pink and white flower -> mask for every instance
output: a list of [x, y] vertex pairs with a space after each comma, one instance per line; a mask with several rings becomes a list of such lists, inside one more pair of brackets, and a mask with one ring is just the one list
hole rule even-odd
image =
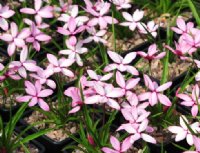
[[128, 14], [130, 13], [124, 12], [122, 14], [123, 16], [126, 20], [127, 21], [119, 24], [123, 26], [128, 26], [131, 31], [134, 31], [136, 28], [140, 23], [139, 21], [143, 18], [144, 14], [144, 12], [137, 9], [133, 14], [134, 15]]
[[13, 16], [15, 13], [14, 11], [9, 9], [9, 6], [2, 6], [0, 3], [0, 28], [4, 30], [5, 31], [7, 31], [9, 27], [8, 23], [6, 19], [7, 19]]
[[109, 0], [116, 6], [117, 10], [126, 9], [130, 8], [131, 7], [130, 0]]
[[192, 124], [189, 124], [189, 123], [186, 117], [182, 115], [180, 118], [180, 126], [170, 126], [169, 125], [168, 130], [171, 132], [175, 134], [176, 134], [175, 141], [177, 142], [182, 140], [186, 138], [187, 142], [189, 145], [193, 145], [194, 144], [193, 137], [194, 136], [188, 128], [187, 125], [190, 126], [191, 130], [195, 133], [198, 134], [196, 133], [200, 132], [200, 127], [198, 126], [200, 126], [199, 122], [196, 122]]
[[138, 70], [134, 67], [129, 65], [135, 58], [136, 56], [136, 52], [132, 52], [127, 54], [124, 58], [115, 52], [109, 51], [107, 52], [109, 56], [115, 63], [107, 65], [104, 69], [105, 72], [108, 72], [116, 69], [122, 72], [125, 72], [126, 71], [132, 74], [133, 75], [139, 75], [139, 74]]
[[20, 9], [20, 12], [23, 13], [28, 14], [35, 15], [35, 20], [37, 24], [41, 24], [42, 22], [42, 18], [52, 18], [53, 16], [53, 7], [51, 6], [46, 6], [42, 7], [42, 2], [43, 4], [42, 0], [34, 0], [34, 9], [30, 8], [24, 8]]
[[120, 153], [125, 152], [130, 148], [132, 144], [131, 144], [129, 139], [126, 138], [126, 139], [122, 141], [124, 142], [120, 143], [119, 141], [116, 137], [112, 136], [110, 138], [110, 142], [113, 148], [114, 149], [111, 149], [107, 147], [103, 147], [101, 150], [105, 153]]
[[187, 94], [176, 94], [176, 98], [177, 97], [183, 100], [181, 103], [181, 105], [188, 106], [192, 107], [191, 112], [193, 117], [197, 116], [198, 112], [198, 105], [200, 104], [199, 91], [200, 93], [198, 85], [196, 84], [193, 88], [191, 96]]
[[19, 102], [29, 102], [29, 106], [31, 107], [36, 105], [37, 103], [43, 110], [48, 111], [49, 111], [49, 107], [47, 103], [42, 99], [45, 98], [53, 94], [53, 91], [50, 89], [43, 89], [42, 91], [42, 85], [41, 87], [40, 81], [36, 81], [35, 84], [33, 84], [29, 81], [25, 81], [25, 86], [26, 86], [25, 90], [28, 95], [24, 96], [18, 97], [15, 99]]
[[33, 60], [27, 60], [28, 54], [28, 49], [26, 45], [22, 50], [20, 54], [20, 61], [12, 61], [9, 65], [9, 69], [16, 69], [16, 70], [19, 74], [21, 77], [26, 78], [27, 78], [27, 72], [26, 72], [27, 70], [31, 72], [36, 72], [38, 70], [38, 66], [37, 66], [35, 61]]
[[107, 2], [102, 1], [98, 1], [97, 3], [93, 5], [89, 0], [84, 0], [86, 4], [86, 8], [85, 11], [93, 15], [94, 16], [88, 23], [88, 25], [92, 27], [98, 25], [99, 25], [101, 30], [107, 28], [108, 24], [115, 24], [119, 22], [116, 19], [106, 15], [109, 11], [111, 6], [111, 4]]
[[24, 39], [28, 37], [30, 35], [30, 31], [29, 28], [25, 28], [20, 32], [18, 32], [18, 25], [17, 27], [16, 23], [13, 22], [9, 25], [12, 27], [10, 27], [11, 29], [11, 33], [9, 34], [5, 33], [0, 36], [0, 39], [9, 43], [7, 50], [8, 51], [8, 55], [11, 56], [13, 55], [17, 47], [22, 48], [25, 46], [25, 42]]
[[157, 35], [157, 31], [156, 31], [159, 27], [160, 26], [153, 21], [149, 21], [147, 24], [147, 25], [143, 23], [141, 23], [137, 25], [140, 33], [145, 34], [149, 34], [149, 33], [155, 38]]
[[182, 34], [189, 33], [192, 28], [194, 28], [194, 23], [190, 22], [187, 23], [187, 25], [183, 19], [179, 17], [179, 19], [178, 17], [176, 21], [177, 27], [171, 27], [172, 30], [178, 34]]
[[97, 84], [94, 85], [94, 88], [96, 92], [96, 94], [86, 98], [85, 101], [86, 104], [98, 104], [96, 103], [102, 104], [106, 103], [106, 104], [115, 109], [119, 110], [120, 108], [120, 106], [118, 102], [113, 99], [114, 98], [122, 97], [123, 95], [123, 94], [119, 88], [115, 88], [110, 84], [102, 85], [97, 83]]
[[150, 91], [140, 94], [138, 97], [140, 101], [143, 101], [148, 99], [150, 105], [153, 106], [158, 103], [159, 100], [160, 102], [161, 103], [166, 106], [171, 106], [171, 102], [168, 97], [161, 93], [159, 92], [162, 92], [167, 89], [172, 85], [172, 82], [168, 82], [160, 86], [158, 86], [158, 84], [150, 79], [147, 75], [144, 75], [144, 79], [145, 85]]
[[[166, 52], [164, 52], [157, 54], [159, 51], [157, 48], [156, 44], [153, 44], [149, 46], [147, 54], [146, 52], [138, 51], [137, 54], [138, 54], [146, 59], [150, 61], [154, 59], [159, 59], [163, 58], [166, 54]], [[155, 55], [156, 54], [158, 55]]]
[[83, 41], [78, 41], [78, 43], [76, 37], [71, 37], [71, 39], [67, 40], [66, 39], [66, 44], [68, 48], [69, 49], [61, 50], [59, 53], [59, 54], [68, 55], [68, 58], [74, 60], [79, 66], [83, 66], [83, 62], [80, 56], [80, 54], [83, 54], [88, 52], [88, 49], [84, 47], [82, 47], [83, 45]]
[[40, 51], [40, 43], [38, 42], [47, 42], [52, 39], [51, 38], [51, 37], [43, 33], [38, 29], [37, 28], [34, 23], [31, 25], [31, 34], [27, 39], [26, 37], [26, 42], [32, 43], [34, 48], [37, 50], [35, 51]]
[[60, 73], [60, 72], [69, 77], [74, 77], [74, 73], [70, 70], [67, 68], [70, 66], [74, 63], [74, 60], [70, 59], [60, 58], [59, 60], [52, 54], [47, 54], [47, 58], [50, 64], [48, 65], [47, 69], [48, 71], [52, 71], [52, 69], [54, 73]]

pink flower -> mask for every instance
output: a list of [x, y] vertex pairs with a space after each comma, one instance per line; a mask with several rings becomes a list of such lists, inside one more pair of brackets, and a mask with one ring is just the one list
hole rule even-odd
[[196, 151], [186, 151], [182, 153], [200, 153], [200, 138], [198, 138], [195, 136], [193, 136], [193, 139], [194, 145], [196, 149]]
[[[132, 110], [137, 110], [134, 112], [139, 112], [137, 113], [141, 112], [144, 113], [142, 112], [146, 112], [145, 109], [149, 104], [150, 103], [146, 102], [139, 104], [139, 100], [137, 95], [136, 94], [131, 92], [132, 91], [128, 91], [126, 95], [126, 98], [128, 102], [124, 102], [120, 105], [125, 109], [127, 110], [123, 111], [126, 113], [126, 112], [129, 108], [132, 112]], [[124, 115], [124, 112], [123, 114], [125, 118], [126, 118], [125, 116], [128, 116], [126, 115]], [[135, 115], [133, 116], [137, 118], [137, 115]], [[128, 115], [129, 116], [130, 116], [132, 115]]]
[[18, 28], [16, 24], [17, 23], [12, 22], [11, 25], [11, 34], [6, 34], [6, 33], [1, 35], [0, 38], [1, 39], [9, 43], [7, 51], [8, 51], [8, 55], [11, 56], [13, 55], [17, 47], [21, 48], [25, 46], [25, 42], [24, 39], [28, 37], [30, 34], [30, 30], [28, 28], [24, 28], [19, 34], [18, 29]]
[[114, 149], [111, 149], [107, 147], [103, 147], [101, 150], [105, 153], [120, 153], [125, 152], [130, 148], [132, 144], [130, 143], [129, 139], [126, 138], [121, 144], [118, 139], [116, 137], [112, 136], [110, 138], [110, 142], [112, 146]]
[[62, 15], [57, 19], [60, 21], [66, 22], [64, 23], [66, 24], [62, 27], [65, 28], [69, 26], [69, 21], [71, 17], [75, 19], [77, 26], [81, 26], [82, 25], [90, 19], [86, 16], [78, 16], [78, 11], [79, 13], [78, 7], [77, 5], [73, 5], [73, 6], [70, 12], [64, 14], [60, 14]]
[[138, 51], [137, 54], [138, 54], [146, 59], [150, 61], [154, 59], [159, 59], [163, 58], [166, 54], [166, 52], [163, 52], [156, 55], [154, 54], [158, 53], [158, 52], [156, 44], [153, 44], [149, 46], [147, 54], [146, 52]]
[[27, 60], [28, 54], [28, 49], [26, 45], [21, 52], [20, 55], [20, 61], [13, 61], [9, 64], [9, 68], [11, 69], [15, 68], [18, 72], [21, 77], [26, 78], [27, 78], [27, 74], [26, 70], [30, 71], [31, 72], [35, 72], [39, 69], [38, 68], [35, 61], [31, 60]]
[[115, 24], [119, 22], [114, 18], [110, 17], [112, 16], [108, 16], [104, 15], [107, 14], [109, 12], [111, 4], [103, 1], [99, 1], [94, 5], [88, 0], [84, 0], [86, 4], [86, 8], [85, 11], [93, 15], [95, 17], [91, 19], [88, 23], [88, 25], [92, 27], [98, 25], [100, 26], [100, 29], [106, 29], [109, 23], [110, 24]]
[[54, 89], [56, 88], [56, 83], [52, 80], [49, 78], [53, 73], [53, 69], [52, 71], [47, 69], [48, 70], [44, 70], [41, 68], [37, 70], [37, 74], [30, 74], [30, 76], [38, 80], [39, 80], [41, 85], [45, 84], [51, 88]]
[[125, 103], [122, 103], [122, 107], [123, 107], [125, 108], [121, 109], [121, 112], [123, 116], [129, 123], [125, 124], [123, 124], [117, 129], [119, 130], [123, 129], [127, 126], [129, 126], [129, 124], [140, 124], [143, 120], [147, 119], [147, 118], [150, 114], [150, 112], [148, 112], [144, 109], [149, 105], [143, 104], [142, 104], [134, 106], [135, 104], [130, 107], [130, 104], [127, 108], [127, 104], [125, 107], [124, 104]]
[[107, 65], [104, 69], [105, 72], [108, 72], [116, 69], [122, 72], [125, 72], [126, 71], [132, 74], [133, 75], [139, 75], [139, 73], [135, 67], [128, 65], [129, 64], [134, 60], [136, 56], [136, 52], [132, 52], [127, 54], [124, 58], [115, 52], [109, 51], [108, 52], [109, 57], [115, 62], [115, 63]]
[[153, 81], [146, 75], [144, 75], [144, 79], [145, 85], [150, 91], [145, 93], [140, 94], [138, 97], [140, 101], [146, 100], [148, 99], [150, 105], [153, 106], [158, 103], [158, 99], [160, 102], [161, 103], [166, 106], [171, 106], [171, 103], [168, 97], [160, 93], [161, 92], [165, 90], [171, 86], [172, 84], [172, 82], [168, 82], [160, 86], [157, 86], [159, 85], [155, 82], [151, 82]]
[[1, 62], [0, 64], [0, 71], [3, 71], [5, 67], [4, 66]]
[[102, 30], [96, 31], [97, 30], [93, 27], [89, 27], [91, 28], [87, 28], [87, 32], [91, 35], [89, 37], [82, 41], [85, 43], [88, 43], [93, 41], [97, 43], [101, 42], [101, 43], [105, 44], [108, 42], [106, 40], [102, 38], [106, 33], [107, 31], [106, 30]]
[[81, 92], [80, 88], [82, 88], [82, 90], [84, 98], [87, 96], [87, 91], [84, 89], [87, 84], [87, 80], [85, 76], [83, 76], [80, 78], [80, 82], [79, 82], [81, 87], [77, 88], [78, 87], [70, 87], [66, 90], [64, 92], [65, 95], [72, 98], [72, 108], [68, 113], [70, 114], [78, 112], [81, 108], [84, 103], [81, 96]]
[[81, 107], [83, 104], [82, 97], [81, 99], [80, 89], [75, 87], [71, 87], [69, 88], [66, 90], [65, 90], [64, 94], [67, 96], [72, 98], [72, 108], [68, 113], [70, 114], [78, 112], [81, 108]]
[[132, 134], [128, 137], [131, 144], [133, 144], [133, 143], [141, 138], [145, 141], [150, 143], [154, 143], [155, 145], [156, 141], [152, 136], [151, 136], [143, 132], [145, 132], [145, 131], [148, 127], [148, 122], [150, 122], [146, 119], [145, 119], [139, 124], [126, 124], [128, 125], [124, 126], [124, 130], [130, 134]]
[[83, 54], [87, 52], [89, 50], [86, 48], [82, 47], [83, 45], [83, 41], [78, 41], [78, 43], [76, 37], [70, 37], [72, 38], [66, 41], [66, 46], [67, 44], [68, 49], [62, 50], [58, 53], [61, 54], [68, 55], [68, 58], [74, 60], [79, 66], [83, 66], [83, 62], [80, 56], [80, 54]]
[[[0, 82], [1, 82], [7, 79], [8, 78], [10, 78], [14, 80], [19, 80], [22, 78], [17, 74], [16, 73], [16, 68], [12, 68], [14, 69], [9, 69], [1, 75], [0, 76]], [[6, 68], [1, 64], [0, 63], [1, 70], [0, 71], [4, 70]]]
[[88, 86], [93, 86], [97, 83], [103, 85], [105, 84], [104, 81], [108, 81], [113, 75], [113, 73], [109, 73], [102, 76], [101, 75], [97, 75], [95, 71], [91, 70], [87, 70], [87, 72], [89, 76], [92, 80], [96, 80], [94, 81], [88, 81], [87, 85], [88, 83]]
[[42, 0], [34, 0], [34, 9], [30, 8], [24, 8], [20, 9], [21, 14], [22, 13], [35, 15], [35, 19], [37, 24], [41, 24], [42, 22], [42, 18], [52, 18], [53, 16], [53, 8], [52, 6], [48, 6], [42, 7], [42, 2], [43, 4]]
[[117, 10], [126, 9], [130, 8], [131, 7], [130, 0], [109, 0], [116, 6]]
[[[43, 22], [41, 23], [36, 23], [36, 28], [41, 29], [45, 29], [49, 27], [49, 25]], [[23, 20], [27, 25], [32, 26], [32, 24], [35, 24], [33, 21], [27, 18], [24, 18]]]
[[8, 23], [6, 19], [7, 19], [14, 15], [16, 13], [12, 10], [9, 10], [9, 6], [5, 6], [3, 7], [0, 3], [0, 28], [4, 30], [5, 31], [7, 31], [9, 26], [8, 27]]
[[78, 27], [76, 20], [72, 17], [70, 17], [68, 24], [68, 26], [66, 27], [58, 27], [57, 32], [64, 35], [69, 36], [73, 36], [85, 30], [85, 26], [83, 25]]
[[147, 24], [147, 25], [143, 23], [141, 23], [137, 25], [140, 33], [145, 34], [149, 34], [149, 33], [154, 37], [158, 36], [157, 35], [157, 34], [156, 30], [160, 27], [159, 26], [157, 23], [156, 25], [154, 21], [149, 21]]
[[170, 126], [169, 125], [168, 130], [171, 132], [175, 134], [176, 134], [175, 141], [177, 142], [182, 140], [186, 138], [187, 142], [189, 145], [193, 145], [194, 141], [193, 140], [193, 136], [189, 129], [188, 129], [187, 125], [191, 127], [190, 128], [194, 131], [192, 132], [196, 133], [200, 132], [200, 129], [199, 124], [200, 123], [196, 122], [192, 124], [189, 124], [189, 123], [186, 117], [182, 115], [180, 118], [180, 126]]
[[72, 0], [67, 0], [69, 1], [65, 3], [63, 0], [59, 0], [60, 7], [55, 7], [55, 9], [54, 10], [58, 12], [62, 12], [65, 13], [69, 12], [70, 9], [71, 11], [71, 7], [72, 9], [74, 5], [72, 5]]
[[191, 45], [190, 45], [186, 42], [182, 40], [179, 40], [178, 44], [176, 41], [175, 44], [176, 49], [174, 49], [167, 45], [164, 46], [171, 51], [176, 55], [180, 57], [180, 59], [184, 60], [188, 59], [187, 54], [192, 54], [190, 53], [194, 52], [194, 50]]
[[128, 14], [130, 13], [124, 12], [122, 13], [123, 17], [128, 21], [121, 23], [119, 24], [123, 26], [128, 26], [130, 30], [134, 31], [139, 24], [140, 23], [139, 21], [143, 18], [144, 12], [137, 9], [133, 14], [134, 15]]
[[53, 54], [47, 54], [47, 58], [50, 63], [48, 67], [47, 68], [48, 72], [49, 71], [53, 70], [54, 73], [58, 73], [62, 72], [65, 75], [69, 77], [74, 77], [74, 73], [70, 70], [67, 68], [70, 66], [74, 63], [74, 60], [70, 59], [68, 59], [62, 58], [58, 60]]
[[37, 50], [35, 51], [40, 51], [40, 43], [38, 42], [48, 42], [51, 38], [51, 37], [43, 33], [38, 29], [37, 28], [34, 23], [32, 23], [31, 28], [31, 34], [27, 39], [26, 37], [26, 42], [32, 43], [34, 48]]
[[114, 98], [122, 97], [123, 95], [123, 94], [119, 88], [114, 88], [111, 84], [101, 85], [97, 83], [97, 84], [94, 85], [94, 88], [96, 92], [96, 94], [86, 98], [85, 101], [86, 104], [94, 104], [101, 103], [99, 104], [105, 103], [109, 105], [111, 107], [118, 110], [120, 109], [120, 104], [119, 106], [118, 102], [113, 99]]
[[35, 84], [33, 84], [29, 81], [25, 81], [25, 86], [26, 86], [25, 90], [28, 95], [19, 97], [18, 96], [16, 100], [19, 102], [29, 102], [29, 106], [31, 107], [37, 105], [35, 104], [39, 104], [39, 105], [43, 110], [48, 111], [49, 111], [49, 107], [47, 103], [43, 100], [43, 98], [47, 97], [53, 94], [53, 91], [50, 89], [46, 89], [42, 90], [42, 87], [39, 81], [36, 81]]
[[177, 97], [183, 100], [185, 100], [181, 102], [181, 105], [188, 106], [192, 106], [191, 112], [193, 117], [197, 116], [198, 112], [198, 105], [200, 101], [199, 94], [199, 88], [197, 84], [193, 87], [193, 88], [191, 96], [190, 96], [186, 94], [176, 94]]
[[118, 71], [116, 73], [116, 81], [117, 83], [121, 88], [124, 95], [128, 92], [126, 91], [129, 91], [135, 87], [138, 83], [140, 80], [140, 78], [135, 78], [129, 79], [126, 83], [125, 80], [122, 74]]
[[179, 28], [175, 27], [171, 27], [172, 30], [178, 34], [182, 34], [189, 33], [192, 28], [194, 28], [194, 23], [190, 22], [189, 22], [186, 24], [184, 20], [181, 18], [177, 18], [176, 22], [178, 27]]
[[199, 49], [200, 47], [200, 30], [198, 29], [192, 28], [194, 29], [191, 29], [189, 34], [185, 34], [183, 37], [185, 38], [183, 38], [185, 42], [186, 41], [190, 46], [191, 44], [191, 48], [193, 48], [192, 52], [190, 54], [196, 51], [198, 47]]

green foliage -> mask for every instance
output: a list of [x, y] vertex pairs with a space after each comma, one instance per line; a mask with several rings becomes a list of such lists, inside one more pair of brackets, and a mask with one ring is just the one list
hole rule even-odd
[[[1, 132], [0, 139], [0, 151], [3, 149], [5, 149], [7, 153], [12, 153], [14, 150], [22, 145], [23, 148], [25, 146], [23, 145], [34, 139], [42, 135], [53, 129], [49, 129], [41, 130], [37, 133], [31, 134], [27, 136], [24, 136], [24, 134], [27, 129], [21, 131], [21, 133], [17, 134], [15, 134], [15, 129], [18, 121], [22, 118], [23, 114], [26, 109], [28, 104], [26, 103], [24, 103], [17, 112], [9, 121], [8, 123], [4, 124], [3, 120], [2, 119], [0, 115], [0, 134]], [[33, 127], [31, 126], [27, 127], [29, 128]], [[17, 136], [18, 135], [20, 136]]]

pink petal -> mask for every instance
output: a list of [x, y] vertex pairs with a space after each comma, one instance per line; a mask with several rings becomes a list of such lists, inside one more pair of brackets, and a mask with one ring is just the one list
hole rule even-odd
[[156, 89], [157, 92], [161, 92], [169, 88], [172, 84], [172, 82], [168, 82], [160, 86]]
[[147, 87], [151, 90], [153, 91], [154, 89], [154, 85], [150, 78], [146, 75], [144, 75], [144, 79], [146, 87]]
[[34, 9], [28, 8], [24, 8], [20, 9], [21, 14], [22, 13], [29, 14], [36, 14], [36, 11]]
[[12, 36], [9, 34], [5, 34], [7, 33], [3, 34], [0, 36], [0, 38], [1, 40], [6, 41], [8, 42], [13, 40]]
[[77, 106], [73, 108], [68, 112], [68, 114], [72, 114], [77, 112], [82, 108], [79, 106]]
[[105, 153], [119, 153], [119, 151], [116, 151], [112, 149], [105, 147], [104, 146], [101, 150]]
[[104, 69], [105, 72], [109, 72], [116, 69], [118, 66], [117, 64], [111, 64], [107, 65]]
[[25, 43], [23, 39], [16, 38], [15, 37], [14, 42], [17, 47], [24, 47], [25, 45]]
[[186, 31], [186, 26], [185, 22], [182, 18], [178, 18], [177, 21], [177, 25], [182, 31]]
[[49, 111], [49, 107], [47, 103], [42, 99], [39, 99], [38, 104], [44, 111]]
[[26, 89], [25, 89], [28, 94], [34, 96], [36, 95], [36, 90], [34, 85], [29, 81], [25, 81], [25, 83]]
[[72, 77], [74, 77], [74, 73], [70, 70], [65, 68], [62, 68], [62, 73], [67, 76], [70, 77], [74, 78]]
[[121, 148], [121, 152], [126, 152], [130, 147], [131, 149], [132, 143], [130, 141], [130, 137], [127, 137], [122, 143]]
[[116, 81], [118, 85], [122, 88], [125, 88], [125, 84], [126, 86], [124, 78], [120, 72], [118, 70], [116, 73]]
[[7, 31], [9, 27], [8, 24], [8, 23], [4, 18], [0, 18], [0, 27], [5, 31]]
[[53, 94], [53, 91], [50, 89], [45, 89], [41, 91], [40, 92], [38, 95], [38, 97], [47, 97]]
[[56, 66], [58, 66], [58, 61], [56, 57], [52, 54], [47, 54], [47, 58], [49, 62]]
[[143, 93], [139, 95], [138, 96], [139, 101], [143, 101], [149, 99], [149, 98], [151, 95], [151, 93], [150, 92], [146, 92], [144, 93]]
[[17, 23], [11, 22], [10, 27], [11, 25], [10, 29], [11, 27], [11, 33], [13, 37], [16, 37], [18, 33], [18, 28], [16, 24]]
[[30, 102], [29, 103], [30, 108], [31, 107], [36, 105], [38, 103], [38, 99], [35, 97], [34, 96]]
[[43, 18], [52, 18], [53, 16], [53, 12], [52, 14], [53, 9], [54, 8], [50, 6], [46, 6], [44, 7], [38, 11], [38, 14]]
[[112, 146], [115, 150], [120, 151], [120, 143], [118, 139], [116, 137], [112, 136], [110, 138], [110, 142]]
[[131, 89], [133, 88], [139, 83], [140, 79], [141, 78], [137, 78], [135, 79], [131, 79], [127, 81], [126, 85], [126, 89], [130, 90]]
[[24, 67], [22, 67], [18, 69], [18, 72], [21, 77], [26, 78], [27, 78], [27, 73]]
[[182, 140], [185, 139], [187, 132], [188, 131], [181, 131], [177, 133], [175, 140], [177, 142]]
[[172, 105], [170, 100], [169, 99], [169, 98], [162, 94], [158, 94], [158, 98], [160, 102], [161, 103], [166, 106], [171, 106]]
[[23, 97], [18, 97], [17, 96], [16, 101], [21, 102], [27, 102], [33, 97], [29, 96], [21, 96]]
[[39, 41], [48, 41], [52, 38], [51, 37], [45, 34], [40, 34], [36, 36], [35, 39], [37, 39]]
[[49, 78], [46, 83], [50, 88], [55, 89], [56, 87], [56, 85], [54, 81], [53, 80], [49, 80]]
[[156, 92], [153, 92], [149, 98], [149, 102], [151, 106], [155, 106], [153, 105], [157, 104], [158, 100], [157, 101], [157, 96]]
[[108, 102], [107, 103], [110, 107], [116, 109], [116, 110], [120, 110], [120, 105], [114, 100], [109, 98]]
[[116, 63], [121, 63], [123, 59], [120, 55], [115, 52], [109, 51], [107, 52], [110, 58]]
[[122, 12], [123, 17], [128, 21], [133, 22], [133, 18], [130, 14], [126, 12]]
[[99, 95], [95, 95], [90, 97], [89, 97], [85, 99], [85, 103], [88, 104], [94, 104], [100, 102], [101, 96]]
[[142, 139], [146, 141], [147, 142], [151, 143], [156, 144], [156, 142], [155, 138], [154, 138], [151, 136], [147, 134], [143, 133], [141, 135]]
[[87, 72], [90, 78], [96, 80], [98, 80], [98, 77], [96, 73], [92, 70], [87, 70]]
[[198, 105], [194, 105], [191, 110], [193, 118], [194, 117], [196, 117], [198, 113]]
[[42, 4], [42, 0], [35, 0], [34, 3], [35, 10], [37, 11], [41, 8]]
[[4, 12], [1, 12], [1, 16], [4, 18], [9, 18], [15, 14], [16, 13], [12, 10], [8, 10]]
[[125, 66], [127, 70], [130, 74], [138, 76], [139, 74], [138, 70], [134, 67], [132, 66], [127, 65]]
[[122, 63], [124, 64], [128, 64], [132, 62], [133, 60], [133, 58], [134, 60], [136, 56], [136, 52], [130, 52], [132, 53], [128, 53], [124, 58]]

